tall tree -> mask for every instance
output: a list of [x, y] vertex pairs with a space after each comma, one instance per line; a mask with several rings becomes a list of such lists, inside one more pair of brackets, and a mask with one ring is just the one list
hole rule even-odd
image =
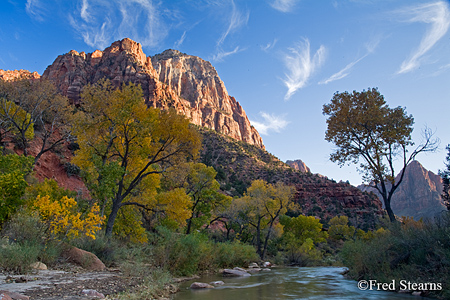
[[[247, 190], [245, 196], [240, 199], [242, 212], [245, 214], [250, 225], [254, 227], [256, 231], [256, 244], [257, 252], [263, 260], [265, 256], [269, 239], [271, 235], [273, 226], [278, 217], [286, 213], [288, 209], [295, 209], [295, 206], [292, 200], [295, 193], [295, 188], [279, 183], [273, 185], [261, 180], [255, 180]], [[262, 241], [261, 238], [263, 229], [267, 229], [265, 236]]]
[[[143, 98], [142, 89], [134, 84], [124, 85], [119, 89], [114, 89], [109, 81], [101, 81], [96, 84], [85, 87], [82, 94], [83, 112], [77, 113], [74, 123], [74, 132], [77, 137], [80, 148], [76, 153], [74, 160], [87, 174], [91, 188], [95, 187], [98, 199], [103, 202], [103, 207], [107, 207], [109, 213], [106, 226], [106, 235], [110, 237], [118, 213], [121, 208], [128, 205], [132, 205], [145, 209], [151, 209], [150, 205], [156, 194], [156, 190], [159, 184], [159, 176], [172, 166], [196, 156], [201, 144], [198, 133], [189, 126], [189, 121], [172, 110], [166, 111], [146, 107]], [[111, 173], [105, 172], [105, 170], [115, 170]]]
[[450, 144], [446, 146], [446, 150], [448, 151], [446, 158], [445, 164], [446, 168], [444, 170], [440, 170], [439, 173], [443, 181], [443, 190], [441, 196], [448, 210], [450, 210]]
[[[335, 144], [337, 148], [331, 155], [330, 159], [342, 166], [347, 163], [359, 163], [359, 170], [363, 176], [363, 180], [378, 191], [382, 197], [388, 214], [391, 221], [395, 221], [395, 216], [391, 207], [392, 196], [402, 181], [408, 164], [420, 153], [433, 151], [437, 150], [438, 140], [433, 138], [433, 134], [429, 129], [425, 129], [423, 135], [424, 139], [422, 143], [411, 150], [414, 144], [411, 138], [414, 121], [412, 115], [407, 115], [405, 108], [400, 107], [390, 108], [383, 97], [375, 87], [366, 91], [349, 93], [335, 93], [330, 103], [323, 106], [323, 114], [328, 116], [325, 136], [326, 140]], [[401, 167], [400, 176], [395, 181], [395, 167], [398, 161]]]
[[0, 125], [3, 129], [3, 140], [8, 136], [15, 139], [18, 144], [23, 148], [24, 156], [28, 155], [29, 142], [35, 137], [39, 137], [41, 141], [40, 147], [35, 155], [35, 164], [43, 154], [54, 149], [72, 137], [65, 123], [70, 113], [70, 106], [67, 98], [59, 95], [56, 89], [51, 82], [44, 80], [18, 79], [17, 80], [8, 82], [0, 80]]

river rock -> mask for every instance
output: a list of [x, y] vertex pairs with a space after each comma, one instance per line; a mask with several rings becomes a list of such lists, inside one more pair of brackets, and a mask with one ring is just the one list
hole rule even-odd
[[47, 266], [44, 263], [40, 262], [35, 262], [30, 265], [31, 268], [35, 270], [47, 270]]
[[92, 271], [103, 271], [106, 267], [100, 259], [94, 254], [90, 252], [80, 249], [76, 247], [72, 247], [62, 252], [62, 257], [66, 258], [68, 261], [79, 265], [85, 269]]
[[212, 281], [214, 282], [210, 282], [210, 284], [216, 286], [222, 285], [226, 284], [222, 281]]
[[259, 265], [256, 263], [252, 263], [247, 267], [250, 268], [259, 268]]
[[262, 266], [264, 268], [268, 268], [272, 266], [273, 265], [269, 262], [264, 262]]
[[247, 272], [252, 273], [256, 273], [261, 271], [263, 269], [259, 268], [249, 268], [247, 271]]
[[244, 271], [237, 270], [231, 269], [224, 269], [223, 274], [223, 276], [232, 277], [244, 277], [251, 276], [251, 274], [250, 274], [244, 270]]
[[233, 270], [238, 270], [239, 271], [246, 272], [248, 271], [244, 269], [239, 267], [234, 267]]
[[208, 289], [213, 288], [215, 287], [209, 284], [200, 282], [195, 282], [191, 284], [190, 288], [193, 289]]

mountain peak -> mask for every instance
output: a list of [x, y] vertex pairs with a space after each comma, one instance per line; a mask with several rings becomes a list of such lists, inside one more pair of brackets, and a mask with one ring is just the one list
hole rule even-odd
[[53, 81], [61, 93], [66, 96], [75, 104], [79, 104], [81, 90], [85, 85], [94, 83], [103, 78], [107, 78], [118, 88], [122, 83], [134, 82], [142, 87], [145, 100], [149, 106], [157, 107], [162, 109], [175, 108], [179, 114], [184, 114], [194, 124], [211, 129], [238, 140], [264, 148], [262, 139], [256, 129], [252, 127], [242, 107], [233, 97], [229, 96], [224, 84], [211, 63], [198, 57], [184, 54], [177, 50], [170, 49], [151, 58], [143, 52], [141, 44], [126, 38], [115, 42], [102, 51], [98, 50], [87, 54], [73, 50], [66, 54], [59, 56], [45, 71], [42, 77]]

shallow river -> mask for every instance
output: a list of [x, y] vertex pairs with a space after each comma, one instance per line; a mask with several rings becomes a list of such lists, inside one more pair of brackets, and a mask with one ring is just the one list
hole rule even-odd
[[[426, 299], [420, 297], [383, 291], [372, 291], [366, 290], [362, 291], [358, 289], [356, 281], [347, 279], [340, 274], [344, 268], [332, 267], [314, 267], [308, 268], [273, 268], [272, 271], [264, 271], [254, 274], [250, 277], [233, 277], [211, 276], [201, 278], [183, 283], [180, 287], [181, 291], [174, 296], [174, 300], [236, 300], [289, 299], [370, 299], [376, 300], [381, 299]], [[225, 281], [225, 285], [217, 287], [213, 289], [201, 290], [190, 290], [189, 286], [194, 281], [207, 283], [218, 280]]]

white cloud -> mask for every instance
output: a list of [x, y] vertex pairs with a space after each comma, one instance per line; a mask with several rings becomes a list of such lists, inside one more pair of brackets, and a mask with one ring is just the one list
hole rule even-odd
[[275, 9], [285, 13], [290, 12], [293, 10], [298, 0], [274, 0], [270, 5]]
[[218, 41], [217, 44], [219, 46], [223, 43], [228, 35], [239, 28], [246, 25], [248, 23], [249, 17], [249, 12], [244, 13], [237, 9], [237, 8], [233, 0], [231, 0], [231, 4], [232, 10], [230, 16], [229, 24], [227, 28]]
[[109, 45], [112, 41], [128, 37], [140, 43], [145, 47], [157, 47], [162, 40], [168, 35], [168, 28], [163, 21], [164, 11], [159, 8], [159, 4], [151, 0], [130, 0], [126, 1], [114, 0], [81, 0], [81, 8], [69, 17], [70, 24], [82, 36], [85, 43], [93, 47], [101, 48], [102, 49]]
[[240, 48], [238, 45], [234, 50], [230, 51], [227, 52], [220, 49], [217, 54], [214, 55], [212, 59], [213, 61], [218, 62], [223, 61], [224, 58], [231, 55], [244, 51], [246, 49], [240, 49]]
[[275, 44], [277, 43], [277, 39], [274, 39], [273, 42], [267, 44], [263, 46], [259, 46], [261, 47], [261, 50], [266, 51], [268, 51], [274, 48]]
[[269, 131], [279, 132], [286, 127], [289, 123], [289, 122], [285, 120], [285, 116], [276, 116], [272, 114], [272, 115], [264, 112], [260, 112], [261, 117], [265, 120], [261, 122], [250, 120], [251, 124], [256, 128], [259, 133], [263, 135], [268, 135]]
[[426, 4], [408, 8], [401, 11], [395, 11], [402, 17], [406, 17], [406, 22], [412, 22], [410, 23], [418, 22], [430, 24], [426, 33], [423, 37], [417, 49], [414, 50], [410, 57], [403, 62], [398, 73], [400, 74], [409, 72], [419, 67], [421, 63], [421, 58], [446, 34], [450, 26], [450, 12], [448, 3], [439, 0], [438, 2]]
[[363, 56], [355, 60], [347, 65], [342, 69], [328, 78], [319, 82], [319, 84], [327, 84], [334, 81], [345, 78], [346, 77], [350, 74], [350, 70], [358, 63], [370, 54], [374, 52], [380, 41], [380, 40], [379, 36], [365, 45], [367, 50], [367, 53]]
[[304, 39], [303, 42], [298, 43], [295, 48], [289, 48], [291, 54], [285, 54], [284, 59], [285, 66], [288, 68], [289, 72], [283, 80], [284, 83], [288, 89], [284, 99], [287, 100], [299, 89], [304, 87], [310, 77], [316, 70], [316, 69], [322, 65], [325, 59], [326, 49], [322, 44], [312, 58], [311, 56], [310, 49], [310, 44], [308, 39]]
[[183, 43], [186, 37], [186, 32], [185, 30], [179, 40], [177, 40], [174, 44], [174, 48], [176, 49], [180, 48], [180, 47]]
[[41, 0], [27, 0], [25, 7], [25, 9], [28, 15], [39, 21], [44, 21], [44, 17], [43, 19], [44, 13], [44, 9], [43, 4], [39, 1]]

